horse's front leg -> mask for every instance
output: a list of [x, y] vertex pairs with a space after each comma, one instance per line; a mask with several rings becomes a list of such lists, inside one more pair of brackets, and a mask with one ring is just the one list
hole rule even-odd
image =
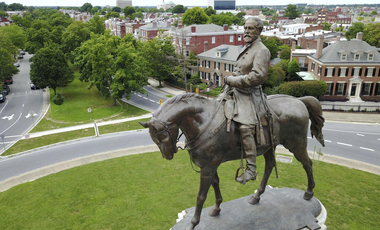
[[207, 194], [213, 178], [216, 172], [216, 169], [207, 167], [203, 167], [202, 169], [201, 167], [201, 176], [200, 180], [201, 180], [200, 186], [197, 198], [197, 203], [195, 212], [193, 217], [191, 221], [191, 225], [186, 228], [186, 230], [194, 229], [195, 226], [199, 224], [200, 220], [201, 213], [202, 211], [203, 205], [207, 197]]
[[255, 204], [259, 203], [260, 199], [260, 195], [264, 193], [268, 180], [273, 168], [275, 165], [275, 160], [272, 149], [270, 149], [264, 154], [265, 162], [265, 171], [260, 185], [255, 194], [253, 195], [249, 201], [250, 204]]
[[215, 193], [215, 203], [214, 207], [210, 210], [209, 215], [212, 216], [218, 216], [221, 210], [220, 207], [221, 202], [222, 204], [222, 198], [219, 185], [219, 178], [217, 173], [216, 171], [212, 181], [212, 185]]

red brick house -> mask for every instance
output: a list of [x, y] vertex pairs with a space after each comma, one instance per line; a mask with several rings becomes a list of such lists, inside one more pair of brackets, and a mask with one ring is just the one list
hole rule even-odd
[[195, 52], [198, 54], [222, 45], [243, 46], [245, 45], [243, 38], [244, 30], [239, 30], [237, 31], [228, 29], [228, 25], [220, 26], [212, 24], [193, 25], [181, 28], [183, 23], [179, 22], [179, 28], [173, 28], [170, 32], [170, 34], [173, 38], [173, 44], [176, 48], [177, 53], [183, 52], [187, 55], [189, 55], [191, 51]]
[[140, 32], [139, 36], [143, 38], [145, 40], [151, 40], [158, 35], [158, 30], [162, 30], [167, 31], [171, 29], [171, 22], [161, 22], [154, 21], [151, 23], [140, 27]]
[[323, 100], [342, 100], [359, 101], [363, 100], [370, 101], [380, 101], [380, 53], [373, 47], [364, 41], [362, 41], [362, 33], [358, 33], [357, 38], [350, 41], [338, 41], [322, 49], [324, 40], [322, 35], [317, 38], [317, 48], [315, 54], [312, 54], [307, 57], [308, 67], [308, 71], [313, 73], [320, 80], [325, 81], [328, 85], [328, 89], [325, 95], [319, 98]]

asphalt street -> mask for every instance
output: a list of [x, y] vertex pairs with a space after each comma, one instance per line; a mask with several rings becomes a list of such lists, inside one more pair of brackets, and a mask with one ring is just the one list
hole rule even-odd
[[1, 150], [4, 146], [8, 146], [19, 139], [32, 128], [35, 121], [40, 117], [43, 106], [43, 94], [42, 90], [30, 90], [30, 80], [29, 76], [30, 70], [30, 64], [29, 59], [32, 55], [25, 54], [23, 59], [19, 60], [20, 65], [19, 69], [20, 71], [17, 75], [13, 76], [13, 84], [8, 85], [12, 91], [8, 94], [5, 102], [0, 104], [0, 132]]

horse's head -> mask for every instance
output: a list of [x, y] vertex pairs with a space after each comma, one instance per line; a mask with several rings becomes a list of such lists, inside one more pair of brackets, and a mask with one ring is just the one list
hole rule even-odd
[[176, 146], [179, 129], [177, 125], [176, 124], [172, 124], [168, 125], [164, 123], [153, 117], [149, 122], [139, 122], [143, 127], [148, 128], [149, 128], [150, 135], [152, 139], [156, 144], [159, 148], [164, 158], [169, 160], [173, 159], [173, 156], [178, 150], [177, 146]]

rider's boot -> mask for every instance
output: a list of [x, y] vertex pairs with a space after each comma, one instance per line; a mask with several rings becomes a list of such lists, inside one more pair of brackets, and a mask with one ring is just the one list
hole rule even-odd
[[252, 128], [246, 128], [246, 126], [242, 128], [239, 129], [243, 145], [243, 149], [246, 155], [246, 163], [247, 161], [245, 173], [242, 174], [238, 177], [236, 179], [237, 182], [244, 184], [244, 178], [245, 176], [245, 181], [254, 180], [256, 180], [257, 173], [256, 172], [256, 146], [254, 136], [254, 129]]

